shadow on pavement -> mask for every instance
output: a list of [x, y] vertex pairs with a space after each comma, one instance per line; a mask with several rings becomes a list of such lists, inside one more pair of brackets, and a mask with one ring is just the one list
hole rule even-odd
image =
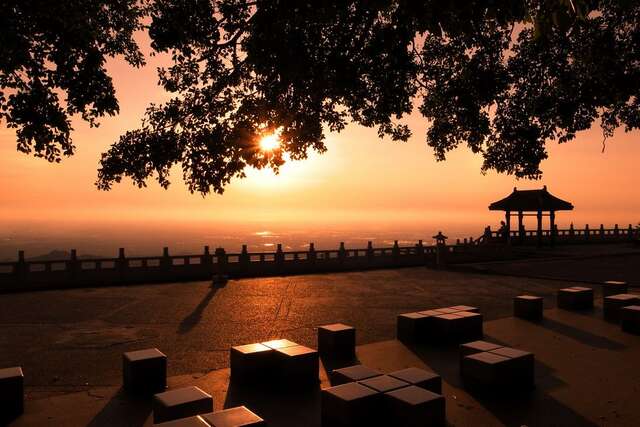
[[111, 427], [115, 426], [130, 427], [142, 427], [151, 413], [152, 403], [152, 397], [133, 397], [127, 394], [121, 389], [120, 389], [95, 417], [87, 424], [87, 427]]

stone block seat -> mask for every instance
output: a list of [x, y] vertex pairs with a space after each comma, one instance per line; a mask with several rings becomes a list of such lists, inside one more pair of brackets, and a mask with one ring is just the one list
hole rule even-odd
[[620, 294], [624, 294], [628, 293], [628, 283], [621, 281], [605, 281], [602, 285], [602, 291], [603, 297]]
[[383, 393], [397, 389], [409, 386], [410, 384], [404, 381], [394, 377], [387, 375], [382, 375], [374, 377], [364, 380], [358, 382], [378, 392]]
[[528, 352], [508, 347], [500, 347], [489, 351], [479, 352], [462, 357], [461, 364], [461, 373], [465, 386], [499, 394], [516, 390], [531, 390], [534, 385], [534, 355]]
[[446, 422], [445, 407], [445, 400], [442, 395], [414, 386], [409, 386], [385, 393], [383, 409], [385, 412], [386, 425], [398, 427], [444, 426]]
[[256, 383], [269, 378], [273, 373], [275, 362], [275, 350], [271, 347], [258, 343], [243, 345], [232, 347], [230, 351], [230, 364], [231, 380], [240, 383]]
[[282, 384], [300, 386], [317, 384], [319, 381], [319, 356], [316, 350], [300, 345], [296, 345], [279, 348], [275, 350], [276, 363], [278, 379]]
[[514, 297], [514, 316], [517, 317], [529, 320], [541, 320], [543, 316], [543, 298], [538, 296], [526, 295], [522, 295]]
[[212, 427], [200, 416], [195, 416], [191, 417], [181, 418], [176, 420], [157, 423], [153, 423], [154, 427]]
[[414, 312], [410, 313], [404, 313], [397, 316], [396, 335], [398, 340], [407, 343], [420, 342], [427, 331], [429, 323], [434, 315], [438, 315], [438, 312], [425, 313]]
[[640, 305], [633, 305], [624, 307], [620, 310], [621, 326], [622, 330], [629, 333], [640, 335]]
[[318, 351], [321, 357], [330, 359], [341, 360], [351, 360], [355, 358], [356, 332], [354, 327], [340, 323], [318, 326]]
[[351, 382], [361, 381], [382, 375], [382, 373], [374, 369], [369, 368], [363, 365], [356, 365], [348, 367], [333, 370], [331, 374], [332, 384], [339, 385]]
[[159, 393], [165, 390], [167, 385], [167, 356], [156, 348], [141, 350], [123, 353], [123, 387], [127, 392], [134, 393], [154, 394]]
[[5, 425], [19, 416], [24, 412], [24, 376], [21, 367], [12, 367], [8, 368], [0, 369], [0, 425]]
[[593, 289], [584, 287], [568, 287], [570, 288], [559, 289], [557, 295], [557, 306], [560, 308], [570, 310], [584, 310], [593, 308]]
[[493, 350], [503, 347], [503, 346], [498, 344], [492, 343], [485, 341], [479, 340], [466, 343], [460, 345], [460, 361], [466, 356], [474, 354], [483, 352], [487, 352]]
[[432, 324], [426, 338], [427, 342], [431, 344], [437, 344], [458, 343], [480, 339], [483, 335], [483, 316], [478, 313], [461, 311], [459, 312], [444, 314], [433, 316]]
[[323, 427], [355, 427], [362, 426], [377, 425], [379, 409], [380, 393], [370, 388], [356, 382], [351, 382], [322, 390], [321, 395], [321, 422]]
[[618, 294], [604, 297], [603, 302], [603, 313], [606, 320], [614, 322], [619, 322], [620, 318], [620, 309], [626, 306], [640, 305], [640, 296], [632, 294]]
[[244, 406], [240, 406], [232, 408], [218, 411], [209, 414], [205, 414], [201, 416], [208, 424], [207, 425], [211, 427], [262, 427], [267, 426], [267, 423], [260, 417]]
[[392, 372], [387, 375], [393, 377], [412, 385], [420, 387], [435, 393], [441, 394], [442, 388], [442, 383], [441, 378], [438, 374], [419, 368], [412, 367]]
[[153, 405], [153, 417], [154, 423], [160, 423], [213, 412], [213, 397], [196, 386], [191, 386], [159, 393], [154, 396]]

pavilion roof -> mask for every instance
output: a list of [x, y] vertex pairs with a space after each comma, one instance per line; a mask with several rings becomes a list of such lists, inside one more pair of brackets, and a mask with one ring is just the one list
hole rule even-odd
[[574, 205], [550, 194], [545, 185], [542, 189], [532, 190], [518, 190], [515, 187], [511, 194], [504, 199], [494, 202], [489, 205], [489, 210], [510, 211], [516, 212], [519, 211], [547, 211], [572, 210]]

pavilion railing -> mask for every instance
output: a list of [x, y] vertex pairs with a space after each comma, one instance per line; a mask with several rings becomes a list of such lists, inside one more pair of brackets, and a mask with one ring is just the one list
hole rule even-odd
[[[640, 232], [630, 224], [624, 228], [619, 227], [617, 223], [613, 228], [605, 228], [603, 224], [595, 228], [591, 228], [588, 224], [582, 229], [577, 229], [571, 226], [567, 229], [560, 229], [556, 227], [553, 234], [551, 230], [547, 229], [543, 230], [510, 230], [509, 236], [512, 243], [529, 243], [548, 242], [552, 240], [556, 243], [574, 243], [607, 242], [639, 241], [640, 237]], [[499, 231], [488, 230], [482, 237], [476, 240], [477, 243], [493, 243], [505, 241], [505, 236]]]

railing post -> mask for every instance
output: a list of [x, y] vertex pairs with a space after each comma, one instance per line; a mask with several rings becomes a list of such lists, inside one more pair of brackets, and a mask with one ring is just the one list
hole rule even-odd
[[28, 267], [25, 260], [25, 254], [24, 250], [18, 250], [18, 260], [15, 266], [15, 270], [14, 272], [16, 276], [19, 283], [23, 283], [26, 282], [28, 271]]
[[628, 239], [633, 241], [634, 235], [632, 224], [629, 224], [628, 227]]
[[374, 254], [373, 248], [372, 241], [368, 241], [367, 246], [366, 255], [368, 264], [371, 265], [373, 264]]
[[67, 264], [69, 272], [71, 277], [71, 281], [75, 281], [77, 279], [78, 267], [79, 266], [77, 258], [77, 253], [76, 249], [71, 249], [70, 252], [70, 259]]
[[250, 264], [250, 257], [248, 253], [248, 249], [246, 244], [243, 244], [241, 253], [239, 257], [239, 260], [241, 268], [244, 273], [248, 272]]
[[315, 250], [315, 246], [313, 242], [312, 241], [309, 245], [309, 248], [307, 256], [309, 263], [315, 265], [316, 260], [317, 258], [317, 254]]
[[169, 253], [169, 248], [167, 247], [163, 247], [163, 254], [160, 263], [161, 268], [168, 271], [172, 265], [172, 262]]
[[207, 266], [211, 266], [213, 263], [213, 258], [211, 254], [210, 253], [210, 248], [207, 244], [205, 247], [204, 245], [204, 251], [202, 256], [201, 257], [201, 264]]
[[573, 223], [571, 223], [569, 229], [569, 234], [570, 240], [573, 240], [574, 238], [575, 232]]
[[619, 237], [619, 228], [618, 224], [615, 224], [614, 229], [614, 235], [617, 240]]
[[399, 245], [398, 244], [398, 240], [394, 240], [394, 244], [392, 250], [392, 254], [393, 262], [394, 264], [398, 263], [400, 255]]
[[342, 263], [343, 263], [346, 258], [346, 251], [344, 242], [340, 242], [340, 243], [338, 251], [338, 258], [341, 264]]
[[605, 238], [605, 233], [603, 224], [601, 224], [600, 227], [600, 237], [603, 241]]
[[284, 263], [284, 254], [282, 250], [282, 244], [278, 243], [277, 246], [276, 255], [275, 253], [274, 259], [278, 269], [281, 269]]
[[115, 262], [114, 265], [117, 271], [119, 279], [121, 283], [125, 282], [126, 278], [127, 262], [125, 255], [125, 248], [119, 248], [118, 253], [118, 257]]
[[585, 240], [587, 240], [587, 242], [590, 238], [590, 231], [588, 223], [587, 225], [586, 223], [584, 231], [585, 235]]
[[216, 258], [217, 262], [217, 274], [221, 275], [225, 275], [227, 272], [228, 263], [228, 259], [224, 248], [216, 248], [214, 254]]

